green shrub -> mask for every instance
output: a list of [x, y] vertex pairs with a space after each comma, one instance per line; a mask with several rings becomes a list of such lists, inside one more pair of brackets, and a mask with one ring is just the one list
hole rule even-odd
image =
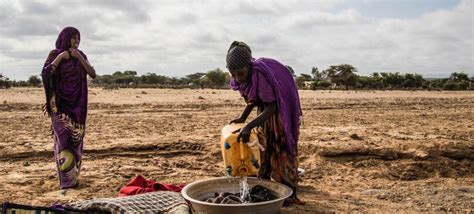
[[329, 81], [323, 80], [318, 80], [320, 81], [315, 81], [312, 83], [310, 88], [313, 90], [321, 89], [325, 89], [330, 87], [332, 85]]

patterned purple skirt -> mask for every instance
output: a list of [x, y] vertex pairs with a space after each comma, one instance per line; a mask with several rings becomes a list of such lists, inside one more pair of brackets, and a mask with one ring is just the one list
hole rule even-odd
[[53, 112], [51, 115], [53, 135], [54, 145], [54, 152], [61, 189], [70, 188], [76, 186], [80, 170], [83, 151], [83, 141], [85, 126], [80, 124], [74, 123], [69, 117], [64, 114]]

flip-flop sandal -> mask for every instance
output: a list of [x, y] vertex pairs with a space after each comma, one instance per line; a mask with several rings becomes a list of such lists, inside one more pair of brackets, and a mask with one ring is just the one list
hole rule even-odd
[[299, 168], [297, 169], [298, 175], [299, 177], [304, 175], [305, 174], [305, 170], [303, 168]]

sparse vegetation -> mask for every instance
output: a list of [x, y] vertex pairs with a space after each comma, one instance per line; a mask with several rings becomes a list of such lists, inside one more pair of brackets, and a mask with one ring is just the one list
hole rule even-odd
[[357, 75], [357, 69], [351, 65], [347, 64], [342, 64], [340, 65], [333, 65], [321, 72], [315, 67], [312, 68], [312, 76], [303, 73], [295, 78], [297, 84], [300, 89], [310, 89], [314, 90], [325, 89], [353, 89], [392, 90], [474, 90], [474, 78], [469, 76], [463, 72], [455, 72], [451, 74], [449, 78], [433, 79], [425, 79], [422, 75], [414, 73], [408, 73], [402, 74], [398, 72], [376, 72], [368, 76]]
[[92, 85], [108, 88], [130, 87], [137, 88], [227, 88], [229, 80], [229, 74], [223, 71], [219, 68], [203, 73], [200, 72], [191, 74], [181, 78], [171, 77], [149, 73], [137, 77], [137, 71], [117, 71], [110, 75], [99, 75], [91, 81]]
[[[341, 64], [339, 65], [332, 65], [327, 69], [320, 71], [317, 67], [313, 67], [310, 74], [301, 73], [300, 75], [296, 75], [292, 67], [287, 65], [287, 67], [294, 77], [297, 85], [299, 89], [324, 90], [350, 89], [361, 90], [367, 89], [374, 90], [474, 90], [474, 77], [469, 77], [465, 72], [452, 72], [449, 78], [440, 78], [436, 79], [430, 78], [425, 79], [422, 75], [414, 73], [386, 72], [375, 72], [368, 76], [357, 75], [358, 71], [354, 66], [347, 64]], [[117, 71], [112, 74], [99, 75], [94, 79], [91, 80], [91, 86], [101, 87], [107, 89], [130, 88], [204, 88], [223, 89], [229, 87], [229, 73], [218, 68], [205, 72], [201, 72], [190, 74], [180, 78], [161, 75], [154, 73], [148, 73], [139, 76], [138, 72], [129, 70], [123, 71]], [[41, 85], [41, 80], [37, 75], [30, 76], [27, 81], [13, 81], [1, 74], [0, 75], [0, 88], [19, 87], [37, 87]]]

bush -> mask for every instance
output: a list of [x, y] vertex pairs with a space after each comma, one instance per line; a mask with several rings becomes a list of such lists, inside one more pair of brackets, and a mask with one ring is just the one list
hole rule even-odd
[[461, 90], [468, 90], [470, 87], [470, 82], [466, 81], [460, 81], [462, 82], [458, 83], [458, 89]]
[[446, 82], [443, 86], [443, 90], [457, 90], [459, 88], [459, 84], [454, 81], [449, 80], [449, 81]]
[[325, 89], [330, 87], [332, 84], [329, 82], [325, 80], [318, 80], [320, 81], [315, 81], [312, 83], [310, 88], [313, 90], [321, 89]]
[[30, 76], [27, 82], [29, 85], [37, 87], [40, 86], [42, 81], [41, 80], [38, 76], [34, 75]]

